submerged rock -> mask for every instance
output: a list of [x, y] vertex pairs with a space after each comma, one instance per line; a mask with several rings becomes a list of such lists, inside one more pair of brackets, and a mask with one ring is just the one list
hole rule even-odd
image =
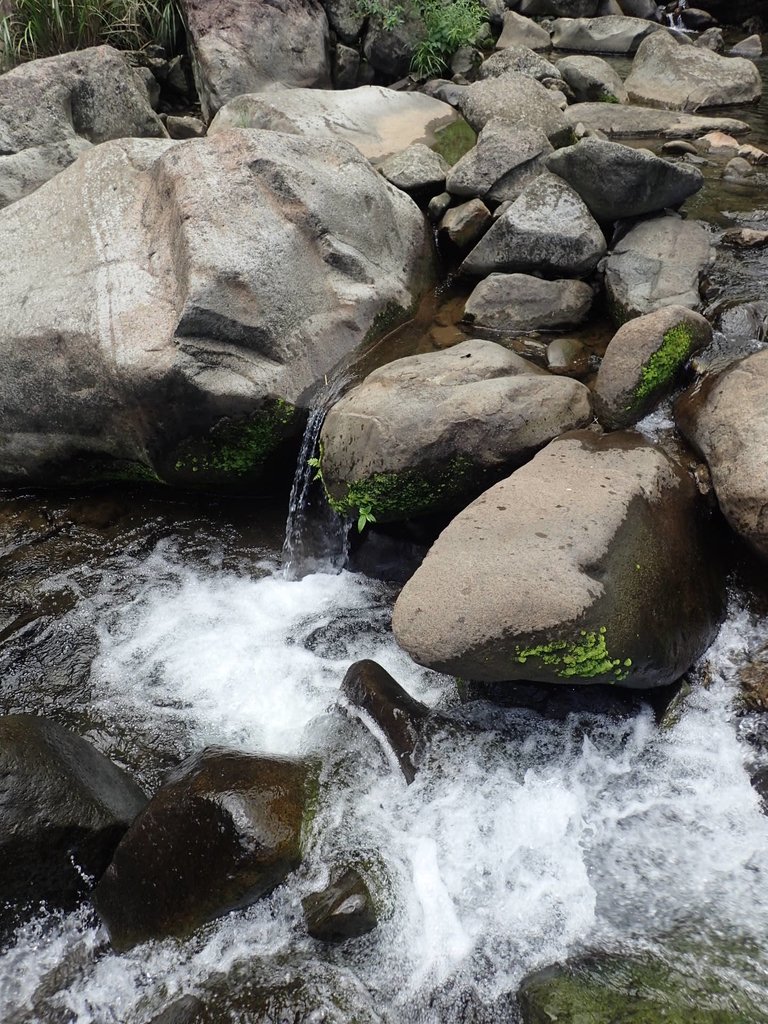
[[453, 165], [446, 178], [446, 188], [452, 195], [481, 198], [498, 203], [516, 199], [527, 185], [545, 171], [544, 158], [554, 150], [543, 131], [535, 128], [517, 128], [502, 122], [491, 121], [479, 133], [476, 145]]
[[533, 181], [500, 217], [460, 266], [465, 274], [483, 275], [496, 271], [538, 272], [560, 276], [585, 276], [593, 271], [606, 250], [605, 238], [580, 196], [558, 176], [547, 173]]
[[408, 197], [385, 182], [353, 147], [342, 142], [255, 131], [232, 131], [182, 143], [135, 140], [103, 144], [27, 200], [0, 215], [0, 256], [5, 270], [0, 335], [4, 366], [0, 397], [4, 413], [0, 450], [0, 479], [52, 482], [118, 478], [160, 480], [187, 486], [253, 488], [275, 486], [264, 467], [285, 462], [285, 441], [302, 429], [296, 405], [345, 355], [405, 314], [432, 279], [431, 239], [421, 213]]
[[84, 151], [101, 142], [126, 137], [163, 137], [167, 135], [162, 123], [151, 107], [146, 86], [139, 73], [130, 66], [125, 56], [109, 46], [101, 46], [25, 63], [0, 76], [0, 208], [34, 191], [69, 165]]
[[699, 169], [671, 163], [647, 151], [600, 139], [586, 138], [572, 146], [557, 150], [546, 159], [547, 168], [562, 178], [579, 194], [595, 217], [603, 222], [638, 216], [678, 206], [703, 186], [704, 178]]
[[558, 71], [572, 91], [576, 102], [595, 102], [624, 103], [628, 102], [628, 94], [621, 79], [615, 70], [605, 61], [599, 57], [588, 55], [576, 55], [562, 58], [556, 65]]
[[703, 272], [713, 259], [714, 253], [708, 234], [697, 222], [683, 220], [674, 214], [643, 220], [630, 230], [615, 246], [605, 262], [605, 283], [611, 315], [617, 324], [663, 307], [673, 305], [696, 309], [700, 304], [699, 282]]
[[450, 523], [399, 596], [393, 613], [393, 630], [400, 645], [419, 663], [466, 679], [487, 682], [609, 683], [630, 688], [663, 687], [678, 679], [711, 643], [721, 610], [721, 586], [708, 548], [699, 493], [692, 479], [662, 451], [633, 433], [600, 435], [584, 430], [555, 440], [526, 465], [482, 495]]
[[471, 340], [441, 352], [402, 358], [377, 369], [333, 406], [325, 420], [320, 437], [323, 482], [332, 507], [340, 513], [360, 515], [367, 508], [379, 523], [458, 508], [501, 474], [524, 460], [558, 434], [588, 423], [592, 416], [588, 390], [574, 381], [553, 377], [492, 341]]
[[92, 899], [116, 949], [124, 950], [149, 939], [188, 935], [205, 922], [255, 902], [278, 886], [300, 863], [302, 828], [309, 795], [310, 772], [302, 762], [281, 758], [259, 756], [211, 746], [187, 759], [171, 774], [124, 836]]
[[45, 718], [24, 714], [0, 716], [0, 861], [0, 904], [9, 903], [18, 909], [41, 900], [53, 907], [70, 907], [103, 874], [122, 835], [147, 802], [146, 796], [130, 777], [80, 737]]
[[257, 92], [276, 86], [301, 87], [324, 87], [330, 85], [329, 28], [325, 11], [319, 0], [187, 0], [181, 0], [181, 4], [198, 93], [205, 116], [209, 120], [224, 103], [241, 94]]
[[623, 16], [611, 15], [605, 17], [587, 18], [559, 18], [553, 25], [552, 44], [556, 49], [580, 51], [591, 53], [610, 53], [619, 54], [634, 53], [642, 41], [651, 34], [662, 30], [662, 26], [647, 20]]
[[586, 320], [593, 302], [594, 294], [590, 286], [581, 281], [563, 280], [547, 281], [537, 277], [520, 274], [495, 274], [488, 276], [476, 286], [466, 303], [465, 318], [475, 326], [506, 332], [520, 332], [576, 326]]
[[673, 109], [694, 111], [700, 108], [754, 102], [762, 94], [762, 84], [759, 72], [752, 62], [743, 58], [721, 56], [705, 48], [683, 45], [670, 33], [660, 32], [643, 42], [638, 50], [625, 85], [632, 100], [649, 105]]
[[371, 931], [377, 926], [377, 918], [373, 900], [364, 879], [353, 867], [345, 871], [322, 891], [310, 894], [302, 900], [308, 933], [314, 938], [322, 941], [335, 943], [358, 937]]
[[768, 557], [768, 462], [765, 457], [768, 446], [768, 351], [759, 351], [737, 362], [723, 372], [686, 392], [677, 404], [675, 414], [679, 429], [707, 461], [720, 508], [731, 526], [763, 557]]
[[707, 346], [712, 341], [712, 327], [703, 316], [683, 307], [670, 306], [632, 320], [622, 326], [610, 341], [600, 367], [594, 389], [598, 419], [609, 429], [620, 429], [636, 423], [673, 389], [685, 365], [693, 354]]

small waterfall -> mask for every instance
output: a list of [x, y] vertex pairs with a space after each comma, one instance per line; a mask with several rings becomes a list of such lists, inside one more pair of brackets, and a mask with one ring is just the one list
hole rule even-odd
[[329, 507], [321, 485], [313, 486], [317, 473], [316, 467], [309, 462], [318, 450], [319, 437], [326, 414], [348, 385], [350, 379], [348, 373], [342, 372], [323, 386], [310, 410], [299, 453], [290, 497], [282, 555], [284, 575], [289, 579], [298, 579], [311, 572], [339, 571], [346, 563], [348, 523], [337, 516]]
[[679, 0], [676, 9], [672, 12], [666, 15], [669, 27], [673, 28], [680, 31], [687, 31], [682, 18], [681, 12], [687, 8], [687, 0]]

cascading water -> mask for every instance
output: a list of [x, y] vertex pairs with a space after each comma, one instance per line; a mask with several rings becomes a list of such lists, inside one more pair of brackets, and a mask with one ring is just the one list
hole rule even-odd
[[681, 11], [687, 9], [687, 0], [679, 0], [674, 11], [666, 15], [669, 27], [673, 28], [679, 31], [687, 31], [686, 27], [682, 18]]

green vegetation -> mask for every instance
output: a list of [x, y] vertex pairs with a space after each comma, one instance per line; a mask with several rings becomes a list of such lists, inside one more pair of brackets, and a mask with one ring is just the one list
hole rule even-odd
[[477, 136], [473, 129], [462, 118], [436, 133], [436, 142], [431, 148], [446, 160], [451, 166], [476, 145]]
[[693, 330], [689, 324], [681, 323], [671, 328], [664, 334], [661, 346], [648, 360], [642, 368], [640, 382], [634, 393], [635, 404], [640, 405], [657, 392], [671, 385], [677, 373], [691, 355], [694, 343]]
[[12, 11], [0, 21], [0, 67], [9, 67], [21, 62], [97, 45], [108, 44], [120, 49], [141, 49], [151, 43], [163, 45], [169, 53], [175, 52], [183, 27], [178, 0], [14, 0]]
[[625, 680], [632, 665], [631, 659], [617, 659], [610, 656], [606, 642], [606, 627], [602, 625], [597, 632], [580, 630], [581, 640], [577, 642], [561, 640], [529, 647], [516, 647], [516, 660], [522, 665], [532, 658], [538, 659], [544, 666], [556, 667], [556, 675], [561, 678], [582, 678], [589, 679], [604, 675], [614, 676], [612, 682]]

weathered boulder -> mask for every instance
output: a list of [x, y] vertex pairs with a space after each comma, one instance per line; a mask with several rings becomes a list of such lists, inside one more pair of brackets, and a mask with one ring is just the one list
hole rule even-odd
[[660, 137], [671, 139], [698, 138], [712, 131], [721, 131], [733, 134], [744, 134], [750, 131], [748, 123], [730, 118], [706, 117], [647, 107], [603, 103], [575, 103], [563, 113], [567, 123], [572, 127], [581, 124], [585, 129], [602, 132], [611, 139], [626, 137], [637, 138]]
[[233, 128], [254, 128], [314, 137], [338, 138], [353, 144], [366, 158], [377, 162], [415, 143], [435, 144], [437, 131], [457, 121], [459, 115], [447, 104], [418, 92], [400, 92], [377, 86], [362, 86], [356, 89], [339, 92], [312, 89], [273, 90], [269, 94], [240, 96], [221, 109], [210, 126], [209, 135]]
[[762, 56], [763, 50], [761, 37], [755, 34], [744, 39], [732, 47], [730, 51], [730, 55], [751, 59], [756, 59]]
[[659, 20], [657, 0], [621, 0], [620, 5], [624, 14], [631, 17], [653, 20]]
[[552, 93], [537, 81], [526, 75], [509, 71], [501, 77], [478, 81], [465, 88], [457, 98], [457, 106], [470, 126], [478, 132], [490, 121], [494, 120], [518, 127], [537, 128], [543, 131], [553, 145], [564, 144], [570, 141], [570, 131]]
[[593, 290], [583, 281], [561, 280], [549, 281], [530, 275], [494, 273], [488, 276], [476, 286], [466, 303], [465, 319], [476, 326], [506, 332], [524, 332], [545, 329], [556, 329], [580, 324], [587, 318], [594, 298]]
[[170, 775], [122, 839], [107, 870], [94, 891], [93, 902], [109, 933], [113, 947], [122, 951], [148, 939], [187, 935], [206, 922], [257, 901], [278, 886], [300, 863], [302, 826], [309, 792], [309, 770], [303, 762], [255, 755], [213, 746], [188, 758]]
[[723, 53], [725, 49], [725, 43], [722, 29], [718, 28], [710, 28], [704, 32], [694, 41], [694, 45], [712, 50], [717, 53]]
[[400, 684], [376, 662], [367, 659], [351, 664], [342, 682], [340, 692], [344, 706], [354, 714], [362, 712], [384, 736], [408, 784], [415, 779], [417, 750], [429, 715], [428, 707], [408, 694]]
[[302, 901], [308, 933], [314, 938], [322, 941], [335, 943], [358, 937], [373, 930], [378, 924], [373, 899], [364, 879], [354, 868], [349, 868], [320, 891], [309, 894]]
[[478, 70], [478, 75], [481, 79], [501, 77], [511, 72], [527, 75], [539, 81], [562, 78], [555, 65], [526, 46], [511, 44], [505, 48], [493, 54], [482, 63]]
[[360, 38], [366, 19], [365, 12], [362, 5], [356, 0], [322, 0], [330, 27], [336, 34], [341, 43], [351, 46]]
[[32, 192], [73, 162], [80, 153], [101, 142], [124, 137], [165, 137], [166, 131], [150, 104], [146, 86], [139, 73], [130, 66], [124, 55], [107, 45], [25, 63], [0, 76], [0, 208]]
[[706, 48], [682, 45], [670, 33], [660, 32], [643, 41], [634, 59], [631, 71], [625, 83], [629, 95], [632, 100], [654, 107], [692, 111], [700, 108], [754, 102], [762, 95], [762, 84], [759, 72], [754, 64], [745, 58], [721, 56]]
[[588, 391], [576, 382], [553, 377], [492, 341], [470, 340], [440, 352], [402, 358], [376, 370], [332, 407], [321, 430], [322, 479], [333, 508], [342, 514], [369, 508], [377, 522], [410, 518], [417, 515], [459, 507], [509, 468], [518, 465], [559, 433], [587, 423], [592, 418]]
[[0, 384], [3, 430], [0, 439], [0, 479], [43, 482], [100, 478], [156, 479], [193, 486], [275, 486], [263, 472], [270, 458], [280, 461], [281, 442], [302, 429], [295, 406], [345, 355], [408, 309], [431, 282], [431, 241], [424, 220], [410, 198], [387, 183], [353, 147], [342, 142], [255, 131], [232, 131], [186, 142], [124, 140], [96, 148], [24, 202], [10, 207], [0, 217], [0, 260], [4, 268], [0, 336], [4, 372]]
[[748, 356], [684, 395], [676, 405], [675, 414], [679, 428], [707, 461], [720, 507], [731, 526], [763, 557], [768, 557], [768, 351], [761, 351]]
[[601, 58], [589, 55], [572, 55], [558, 61], [556, 67], [562, 77], [571, 89], [577, 102], [595, 102], [624, 103], [628, 102], [628, 94], [618, 73], [605, 61]]
[[239, 95], [263, 91], [275, 86], [296, 87], [326, 87], [331, 85], [328, 19], [320, 0], [182, 0], [181, 4], [198, 93], [205, 117], [209, 120], [223, 104]]
[[338, 42], [334, 50], [333, 65], [333, 82], [336, 89], [350, 89], [358, 85], [358, 80], [360, 68], [360, 55], [357, 49]]
[[548, 31], [531, 19], [511, 11], [505, 11], [503, 18], [503, 26], [501, 34], [496, 43], [496, 48], [500, 50], [512, 46], [521, 46], [535, 50], [548, 49], [550, 45], [550, 36]]
[[53, 907], [70, 907], [88, 886], [86, 878], [98, 879], [106, 868], [122, 835], [148, 801], [142, 791], [126, 774], [83, 739], [46, 718], [20, 714], [0, 717], [0, 856], [3, 866], [0, 876], [0, 903], [20, 907], [43, 900]]
[[713, 259], [714, 253], [708, 234], [697, 222], [683, 220], [674, 214], [644, 220], [634, 226], [615, 246], [605, 262], [605, 286], [612, 318], [618, 324], [637, 316], [671, 305], [697, 309], [700, 304], [699, 282], [703, 272]]
[[432, 195], [444, 191], [446, 175], [450, 168], [444, 158], [422, 143], [415, 143], [402, 151], [387, 158], [379, 167], [380, 173], [397, 188], [415, 195]]
[[597, 53], [634, 53], [642, 41], [648, 36], [662, 29], [660, 25], [644, 19], [613, 15], [604, 17], [590, 18], [559, 18], [553, 23], [552, 44], [556, 49]]
[[634, 424], [654, 408], [658, 401], [672, 390], [687, 362], [694, 353], [706, 347], [712, 341], [712, 327], [702, 315], [683, 307], [669, 306], [629, 321], [623, 325], [610, 341], [601, 364], [594, 387], [596, 410], [601, 423], [609, 429], [621, 429]]
[[702, 187], [704, 180], [702, 173], [696, 168], [658, 158], [652, 152], [594, 138], [587, 138], [572, 146], [558, 150], [545, 159], [547, 168], [565, 180], [581, 197], [597, 220], [605, 222], [642, 215], [679, 206]]
[[593, 271], [606, 250], [605, 238], [586, 206], [576, 192], [556, 175], [544, 174], [530, 184], [500, 217], [462, 263], [461, 272], [474, 275], [485, 275], [493, 271], [542, 272], [546, 274], [564, 276], [585, 276]]
[[466, 679], [491, 682], [609, 683], [632, 688], [664, 687], [680, 677], [711, 642], [722, 604], [700, 516], [700, 496], [691, 478], [663, 452], [634, 433], [597, 434], [583, 430], [555, 440], [526, 465], [483, 494], [449, 524], [398, 597], [393, 616], [393, 629], [399, 644], [419, 663]]
[[466, 249], [475, 244], [490, 224], [492, 219], [490, 212], [482, 201], [476, 198], [448, 210], [443, 217], [439, 225], [441, 237], [446, 239], [453, 245], [462, 249]]
[[517, 128], [502, 122], [490, 121], [479, 134], [476, 145], [455, 163], [446, 177], [446, 188], [452, 195], [481, 198], [498, 203], [516, 199], [527, 185], [545, 171], [544, 158], [554, 150], [546, 136], [539, 128]]

